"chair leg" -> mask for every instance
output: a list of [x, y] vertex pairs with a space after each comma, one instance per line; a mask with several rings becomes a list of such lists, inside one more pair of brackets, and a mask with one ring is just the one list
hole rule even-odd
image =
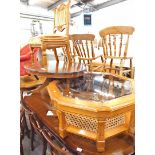
[[[29, 139], [30, 137], [30, 132], [28, 128], [25, 114], [25, 109], [23, 112], [23, 117], [24, 129], [26, 130], [26, 134], [28, 137]], [[20, 90], [21, 96], [21, 102], [23, 102], [23, 93], [25, 92], [21, 91]]]
[[130, 74], [130, 78], [134, 79], [132, 78], [134, 78], [133, 72], [133, 69], [131, 69]]
[[34, 130], [32, 126], [31, 127], [31, 149], [33, 152], [34, 148], [33, 142], [34, 140]]
[[50, 154], [53, 155], [54, 155], [52, 146], [50, 144]]
[[20, 155], [24, 155], [23, 146], [21, 141], [20, 144]]
[[42, 137], [43, 146], [43, 150], [42, 155], [46, 155], [47, 145], [47, 141]]
[[20, 137], [20, 155], [24, 155], [23, 147], [22, 142], [22, 141], [24, 137], [23, 133], [24, 134], [21, 130]]
[[24, 118], [23, 117], [24, 125], [24, 129], [25, 127], [27, 137], [30, 138], [30, 131], [29, 131], [26, 119], [25, 113], [25, 111], [23, 116]]

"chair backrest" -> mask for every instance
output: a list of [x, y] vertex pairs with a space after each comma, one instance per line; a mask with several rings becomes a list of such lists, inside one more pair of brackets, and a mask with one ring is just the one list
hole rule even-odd
[[82, 62], [87, 63], [89, 64], [90, 62], [89, 58], [90, 59], [95, 57], [94, 47], [93, 44], [94, 38], [95, 40], [95, 35], [93, 34], [72, 34], [74, 35], [70, 35], [69, 38], [72, 42], [73, 48], [73, 52], [75, 56], [76, 54], [80, 57], [78, 58], [87, 58], [82, 60], [84, 61]]
[[70, 54], [69, 43], [69, 39], [68, 37], [69, 33], [70, 17], [70, 0], [67, 0], [67, 2], [61, 4], [56, 8], [54, 10], [54, 20], [53, 33], [63, 35], [64, 35], [68, 38], [66, 38], [67, 44], [65, 47], [61, 47], [61, 50], [60, 48], [58, 49], [53, 49], [55, 56], [57, 61], [59, 61], [57, 53], [59, 51], [65, 55], [65, 58], [63, 59], [71, 61]]
[[99, 33], [102, 40], [102, 44], [101, 42], [103, 48], [103, 52], [105, 57], [109, 56], [126, 57], [127, 55], [129, 40], [130, 35], [132, 35], [134, 31], [134, 27], [128, 26], [111, 26], [113, 27], [108, 27], [101, 30]]
[[54, 33], [61, 32], [65, 30], [66, 30], [66, 35], [70, 34], [69, 33], [69, 29], [70, 17], [70, 0], [67, 0], [67, 1], [66, 5], [65, 3], [60, 4], [57, 8], [54, 9], [54, 24], [53, 31]]

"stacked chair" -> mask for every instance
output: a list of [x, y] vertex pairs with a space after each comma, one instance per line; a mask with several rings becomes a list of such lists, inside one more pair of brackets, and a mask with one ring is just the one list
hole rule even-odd
[[63, 52], [64, 50], [64, 55], [66, 60], [71, 62], [71, 58], [69, 50], [69, 36], [68, 38], [69, 31], [70, 11], [69, 13], [70, 5], [70, 0], [68, 0], [66, 4], [64, 3], [63, 3], [57, 7], [54, 11], [54, 19], [53, 34], [43, 35], [31, 38], [29, 42], [31, 49], [32, 52], [33, 50], [33, 49], [37, 47], [37, 48], [41, 49], [42, 55], [42, 63], [43, 65], [47, 63], [47, 59], [46, 50], [48, 49], [53, 51], [54, 53], [55, 58], [58, 63], [59, 59], [59, 58], [57, 54], [57, 49], [61, 47]]

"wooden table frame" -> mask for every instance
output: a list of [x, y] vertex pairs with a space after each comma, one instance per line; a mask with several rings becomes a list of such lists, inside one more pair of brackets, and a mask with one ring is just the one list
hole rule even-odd
[[[119, 76], [120, 78], [125, 79], [130, 81], [132, 85], [132, 93], [128, 95], [124, 96], [111, 100], [107, 101], [103, 104], [102, 102], [98, 103], [96, 102], [92, 102], [88, 100], [81, 100], [79, 99], [77, 100], [73, 98], [69, 98], [65, 96], [63, 96], [57, 86], [58, 81], [54, 81], [49, 84], [47, 88], [50, 96], [53, 101], [54, 99], [54, 105], [56, 106], [58, 118], [59, 118], [59, 132], [61, 137], [66, 137], [68, 132], [76, 134], [93, 140], [96, 141], [97, 150], [100, 152], [103, 152], [105, 148], [105, 140], [110, 137], [118, 134], [124, 132], [126, 132], [131, 135], [134, 136], [134, 113], [135, 109], [134, 102], [134, 81], [130, 79], [128, 79], [124, 77]], [[84, 119], [86, 118], [87, 120], [92, 119], [96, 121], [97, 123], [96, 131], [88, 131], [87, 129], [83, 129], [76, 126], [72, 124], [68, 124], [67, 121], [67, 114], [71, 115], [72, 119], [79, 117], [81, 118], [79, 119]], [[116, 126], [116, 127], [109, 130], [105, 130], [106, 120], [107, 119], [114, 119], [118, 116], [123, 114], [125, 118], [124, 117], [125, 121], [124, 124]]]

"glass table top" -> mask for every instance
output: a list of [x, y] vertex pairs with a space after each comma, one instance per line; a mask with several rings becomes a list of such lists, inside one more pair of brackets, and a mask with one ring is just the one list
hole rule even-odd
[[120, 78], [111, 74], [95, 73], [86, 73], [84, 76], [74, 79], [60, 80], [57, 84], [58, 89], [59, 89], [63, 96], [69, 97], [72, 98], [85, 100], [89, 100], [97, 102], [103, 102], [117, 98], [127, 95], [131, 94], [131, 81], [123, 79]]

